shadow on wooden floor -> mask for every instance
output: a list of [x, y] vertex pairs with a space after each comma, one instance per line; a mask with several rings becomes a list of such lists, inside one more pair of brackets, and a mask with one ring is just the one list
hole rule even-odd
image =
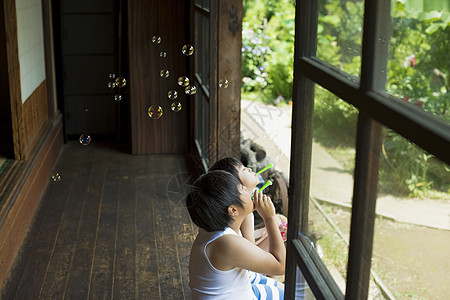
[[133, 156], [109, 147], [84, 146], [70, 141], [64, 147], [53, 174], [59, 173], [60, 178], [50, 182], [15, 267], [2, 293], [3, 299], [191, 299], [188, 283], [188, 267], [190, 248], [197, 230], [190, 221], [183, 198], [188, 188], [189, 175], [183, 155], [167, 155]]

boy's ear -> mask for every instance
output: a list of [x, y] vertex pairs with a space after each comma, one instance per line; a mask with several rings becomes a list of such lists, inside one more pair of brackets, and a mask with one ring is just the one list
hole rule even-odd
[[235, 206], [233, 205], [232, 205], [228, 207], [228, 211], [229, 215], [233, 217], [237, 217], [239, 214], [239, 213]]

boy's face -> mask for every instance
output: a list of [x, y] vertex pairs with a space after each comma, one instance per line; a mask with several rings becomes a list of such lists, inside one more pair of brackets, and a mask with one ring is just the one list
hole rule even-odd
[[239, 177], [243, 185], [251, 192], [256, 186], [259, 182], [259, 180], [256, 174], [251, 169], [246, 167], [242, 165], [236, 168], [238, 169]]
[[245, 185], [241, 185], [239, 184], [238, 188], [240, 192], [240, 198], [242, 202], [243, 205], [244, 215], [247, 215], [251, 213], [255, 210], [253, 201], [251, 198], [252, 194], [252, 190], [249, 190]]

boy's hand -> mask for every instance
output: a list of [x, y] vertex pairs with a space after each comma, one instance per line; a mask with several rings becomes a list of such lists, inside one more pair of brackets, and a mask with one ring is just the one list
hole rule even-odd
[[257, 211], [261, 217], [265, 220], [276, 216], [275, 208], [269, 196], [259, 193], [255, 189], [253, 201], [254, 199], [254, 205]]

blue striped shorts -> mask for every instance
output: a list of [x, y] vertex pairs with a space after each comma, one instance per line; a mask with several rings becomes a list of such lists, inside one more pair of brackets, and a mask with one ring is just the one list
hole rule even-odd
[[274, 279], [266, 277], [264, 275], [249, 271], [249, 277], [251, 284], [255, 300], [271, 300], [280, 299], [280, 300], [284, 299], [284, 285]]

